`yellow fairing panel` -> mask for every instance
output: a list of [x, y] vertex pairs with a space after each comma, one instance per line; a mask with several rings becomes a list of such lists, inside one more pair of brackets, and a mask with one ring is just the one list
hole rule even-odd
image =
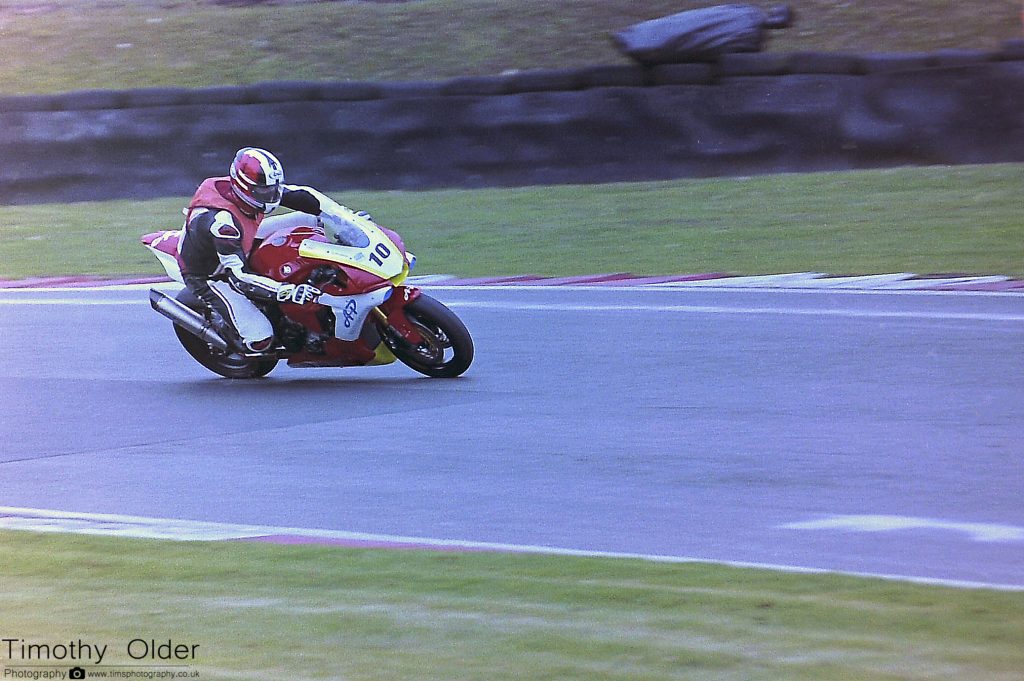
[[363, 232], [368, 240], [368, 245], [364, 247], [310, 240], [304, 240], [300, 245], [299, 252], [300, 256], [333, 262], [361, 269], [384, 279], [393, 280], [397, 277], [404, 279], [408, 272], [408, 263], [404, 255], [396, 244], [370, 220], [347, 211], [343, 224]]
[[[369, 249], [363, 249], [326, 243], [307, 239], [300, 244], [299, 255], [305, 257], [333, 262], [354, 267], [366, 271], [383, 279], [389, 279], [402, 273], [402, 264], [400, 259], [397, 268], [393, 264], [386, 261], [378, 262], [370, 259]], [[391, 247], [397, 250], [393, 243], [387, 240]]]
[[389, 280], [395, 285], [399, 285], [406, 279], [410, 272], [410, 267], [407, 261], [404, 265], [400, 274], [393, 277]]
[[381, 342], [375, 350], [375, 357], [366, 366], [384, 365], [393, 363], [398, 360], [385, 343]]

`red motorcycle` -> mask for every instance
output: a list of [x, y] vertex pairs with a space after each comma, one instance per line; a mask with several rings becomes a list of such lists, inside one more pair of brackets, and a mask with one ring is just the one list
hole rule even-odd
[[[255, 378], [267, 375], [282, 358], [292, 367], [340, 367], [382, 365], [400, 361], [423, 375], [446, 378], [459, 376], [467, 370], [474, 357], [474, 343], [464, 323], [446, 306], [415, 288], [402, 285], [416, 261], [397, 233], [377, 224], [366, 213], [343, 210], [318, 218], [299, 213], [269, 217], [262, 223], [249, 264], [255, 272], [273, 279], [296, 284], [308, 283], [324, 292], [315, 304], [267, 303], [262, 308], [275, 327], [276, 346], [271, 352], [239, 353], [215, 329], [208, 309], [185, 287], [173, 298], [151, 288], [150, 299], [153, 309], [172, 320], [177, 338], [194, 359], [214, 373], [230, 378]], [[144, 235], [141, 242], [157, 257], [171, 278], [184, 284], [178, 252], [183, 230], [167, 230]]]

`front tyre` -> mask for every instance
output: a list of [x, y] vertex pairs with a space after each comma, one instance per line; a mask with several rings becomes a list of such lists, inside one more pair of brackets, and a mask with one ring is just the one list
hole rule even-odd
[[385, 333], [384, 338], [390, 350], [399, 360], [419, 373], [436, 378], [454, 378], [465, 372], [473, 361], [474, 347], [469, 331], [459, 317], [440, 302], [424, 294], [405, 306], [404, 312], [409, 321], [423, 337], [423, 344], [411, 345], [399, 337]]
[[[260, 378], [268, 374], [278, 363], [277, 358], [254, 359], [245, 357], [238, 353], [225, 353], [211, 346], [197, 336], [174, 324], [174, 331], [180, 343], [193, 358], [204, 367], [225, 378], [240, 379]], [[176, 295], [176, 300], [201, 315], [205, 315], [205, 307], [188, 289], [184, 289]]]

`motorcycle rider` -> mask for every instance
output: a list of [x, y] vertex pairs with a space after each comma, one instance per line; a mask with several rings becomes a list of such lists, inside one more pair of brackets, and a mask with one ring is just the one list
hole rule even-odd
[[283, 169], [278, 159], [267, 150], [246, 146], [237, 152], [230, 166], [228, 176], [208, 178], [201, 183], [185, 211], [185, 226], [180, 248], [183, 278], [187, 287], [212, 310], [215, 327], [239, 350], [257, 352], [269, 350], [273, 346], [274, 332], [272, 323], [253, 301], [291, 302], [302, 305], [315, 302], [323, 292], [311, 285], [283, 283], [255, 273], [249, 268], [248, 262], [259, 227], [265, 217], [280, 205], [296, 211], [319, 217], [336, 209], [339, 204], [311, 187], [284, 184]]

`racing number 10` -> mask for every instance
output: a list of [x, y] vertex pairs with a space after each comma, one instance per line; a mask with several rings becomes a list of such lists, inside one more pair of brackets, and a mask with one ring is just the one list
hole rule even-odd
[[383, 260], [392, 254], [390, 250], [384, 243], [378, 243], [373, 252], [369, 255], [370, 260], [380, 267], [384, 264]]

